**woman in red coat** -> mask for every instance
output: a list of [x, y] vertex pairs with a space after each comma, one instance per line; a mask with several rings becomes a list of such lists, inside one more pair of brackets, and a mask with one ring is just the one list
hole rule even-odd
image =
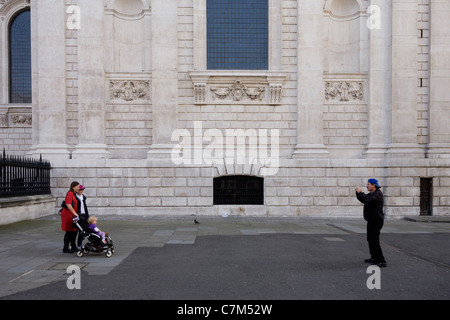
[[[73, 225], [73, 215], [78, 216], [77, 212], [77, 201], [75, 195], [78, 191], [81, 185], [75, 181], [70, 184], [70, 189], [67, 193], [65, 199], [65, 203], [67, 208], [63, 207], [61, 214], [61, 227], [64, 232], [65, 230], [63, 253], [71, 253], [79, 251], [75, 243], [76, 238], [77, 234], [77, 229]], [[70, 242], [71, 248], [68, 247]]]

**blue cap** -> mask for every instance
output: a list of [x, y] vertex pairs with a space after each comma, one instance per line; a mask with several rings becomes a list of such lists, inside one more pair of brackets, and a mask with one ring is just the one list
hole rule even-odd
[[380, 188], [382, 187], [380, 186], [377, 179], [372, 178], [368, 180], [368, 182]]

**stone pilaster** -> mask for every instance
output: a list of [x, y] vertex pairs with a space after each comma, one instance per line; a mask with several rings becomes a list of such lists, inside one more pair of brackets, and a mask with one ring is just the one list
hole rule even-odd
[[171, 136], [173, 132], [177, 127], [178, 121], [178, 114], [177, 110], [178, 104], [178, 35], [177, 27], [178, 23], [178, 8], [177, 1], [152, 0], [152, 101], [153, 143], [147, 154], [148, 158], [170, 158], [172, 149], [175, 143], [171, 141]]
[[103, 1], [78, 0], [81, 16], [81, 27], [78, 31], [78, 144], [72, 155], [73, 158], [108, 158], [109, 154], [105, 141], [105, 81], [104, 60]]
[[430, 59], [430, 140], [428, 153], [429, 157], [436, 158], [450, 158], [450, 131], [448, 123], [450, 118], [450, 66], [449, 62], [450, 42], [450, 30], [448, 21], [450, 14], [450, 2], [445, 0], [431, 0], [431, 20]]
[[65, 77], [66, 73], [65, 58], [65, 32], [66, 28], [65, 13], [65, 2], [56, 0], [31, 1], [32, 62], [32, 87], [33, 93], [32, 102], [33, 124], [33, 144], [30, 150], [30, 154], [36, 156], [42, 155], [45, 159], [62, 158], [69, 158], [69, 153], [66, 141], [66, 82]]
[[417, 0], [395, 0], [392, 4], [392, 103], [391, 126], [391, 142], [388, 152], [388, 157], [423, 157], [424, 153], [418, 144], [417, 139], [417, 48], [418, 41], [417, 34]]
[[294, 150], [293, 158], [320, 158], [328, 156], [328, 152], [323, 143], [323, 121], [324, 81], [323, 74], [324, 70], [323, 65], [323, 2], [314, 0], [298, 0], [298, 45], [297, 52], [298, 60], [297, 97], [298, 101], [297, 118], [297, 144]]
[[390, 1], [378, 0], [372, 0], [370, 5], [375, 5], [380, 8], [379, 17], [381, 19], [379, 28], [374, 28], [370, 30], [370, 59], [369, 96], [368, 120], [369, 125], [368, 132], [368, 144], [366, 154], [368, 158], [384, 158], [389, 143], [391, 99], [391, 88], [392, 84], [391, 77], [391, 70], [392, 66], [391, 55], [391, 44], [392, 4]]

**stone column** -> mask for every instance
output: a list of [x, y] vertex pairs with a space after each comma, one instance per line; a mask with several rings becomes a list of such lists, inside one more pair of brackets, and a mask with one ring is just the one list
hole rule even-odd
[[177, 30], [178, 22], [178, 8], [177, 1], [157, 0], [152, 0], [152, 7], [152, 103], [153, 143], [148, 152], [148, 158], [170, 158], [172, 149], [175, 144], [171, 140], [171, 136], [173, 132], [177, 127], [178, 121], [178, 114], [177, 110], [178, 104], [178, 34]]
[[447, 0], [431, 0], [431, 17], [430, 61], [430, 124], [429, 122], [430, 132], [429, 157], [438, 158], [450, 158], [450, 131], [449, 127], [450, 111], [450, 19], [450, 2]]
[[323, 110], [324, 106], [323, 49], [323, 1], [311, 0], [299, 0], [298, 3], [298, 74], [297, 85], [298, 89], [297, 100], [298, 105], [297, 128], [297, 144], [293, 153], [293, 158], [322, 158], [327, 156], [328, 152], [323, 143]]
[[368, 110], [369, 125], [368, 132], [368, 144], [366, 154], [368, 158], [384, 158], [388, 146], [390, 135], [390, 121], [391, 99], [391, 88], [392, 84], [391, 77], [392, 66], [391, 55], [391, 47], [392, 7], [391, 1], [379, 0], [372, 0], [371, 5], [378, 6], [380, 12], [374, 11], [374, 18], [380, 18], [380, 23], [379, 28], [375, 25], [370, 31], [370, 65], [369, 90], [370, 94]]
[[392, 6], [392, 104], [391, 127], [391, 143], [388, 152], [388, 157], [422, 157], [424, 154], [417, 142], [417, 51], [418, 39], [417, 34], [418, 30], [417, 25], [417, 0], [394, 0]]
[[32, 89], [33, 145], [30, 150], [31, 155], [36, 156], [42, 155], [45, 159], [62, 158], [69, 158], [69, 153], [66, 141], [66, 95], [65, 36], [66, 24], [65, 15], [65, 2], [58, 0], [31, 1], [32, 63]]
[[108, 158], [109, 154], [105, 141], [105, 82], [104, 59], [104, 29], [103, 20], [104, 14], [102, 1], [82, 0], [78, 0], [81, 16], [81, 27], [78, 31], [78, 144], [72, 155], [73, 158], [82, 158], [86, 159], [95, 158]]

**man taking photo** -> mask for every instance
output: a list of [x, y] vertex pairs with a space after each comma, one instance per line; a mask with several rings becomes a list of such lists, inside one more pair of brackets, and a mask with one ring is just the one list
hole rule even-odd
[[367, 222], [367, 240], [369, 245], [369, 249], [371, 257], [369, 259], [365, 259], [365, 262], [373, 264], [382, 267], [387, 267], [380, 244], [380, 232], [383, 226], [384, 220], [383, 206], [384, 202], [383, 198], [383, 194], [380, 189], [381, 187], [379, 184], [377, 179], [372, 178], [368, 180], [366, 187], [369, 192], [368, 194], [363, 193], [359, 186], [355, 188], [357, 200], [364, 204], [363, 214], [364, 218]]

